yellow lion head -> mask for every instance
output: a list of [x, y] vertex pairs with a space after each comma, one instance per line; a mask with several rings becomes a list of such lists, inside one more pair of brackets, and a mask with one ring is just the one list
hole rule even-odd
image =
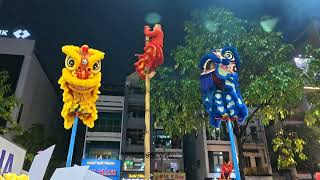
[[60, 87], [63, 91], [63, 99], [64, 105], [61, 114], [64, 119], [64, 127], [67, 129], [71, 128], [74, 120], [75, 113], [77, 112], [80, 120], [82, 120], [85, 125], [91, 128], [94, 126], [94, 121], [98, 118], [95, 103], [98, 98], [99, 90], [101, 79], [101, 61], [104, 57], [105, 54], [103, 52], [90, 48], [86, 45], [79, 47], [71, 45], [66, 46], [62, 47], [62, 51], [66, 54], [65, 63], [65, 67], [62, 71], [62, 75], [58, 82], [61, 86]]

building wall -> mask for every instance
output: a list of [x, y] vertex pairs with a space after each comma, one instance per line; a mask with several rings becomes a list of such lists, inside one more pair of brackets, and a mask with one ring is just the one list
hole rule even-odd
[[[0, 54], [23, 55], [24, 59], [21, 70], [20, 75], [15, 92], [16, 97], [20, 100], [20, 106], [16, 108], [13, 115], [14, 119], [18, 121], [18, 119], [20, 108], [22, 108], [21, 115], [19, 122], [24, 129], [28, 129], [32, 124], [37, 123], [44, 124], [47, 128], [47, 130], [52, 132], [53, 127], [57, 127], [57, 123], [54, 122], [61, 120], [59, 110], [61, 106], [59, 102], [60, 100], [55, 91], [53, 86], [50, 82], [42, 68], [37, 58], [33, 52], [35, 44], [35, 41], [31, 40], [24, 40], [4, 38], [0, 38]], [[61, 127], [63, 127], [63, 123], [61, 123]]]
[[[88, 148], [90, 143], [101, 144], [106, 144], [104, 149], [112, 151], [117, 150], [118, 157], [115, 159], [121, 159], [122, 139], [122, 131], [124, 115], [123, 116], [124, 108], [124, 96], [112, 96], [100, 95], [98, 100], [96, 104], [98, 112], [100, 113], [97, 120], [95, 122], [95, 127], [92, 129], [87, 129], [86, 131], [83, 155], [83, 158], [90, 158], [89, 155]], [[116, 114], [120, 118], [120, 127], [118, 127], [113, 124], [108, 126], [108, 122], [114, 121], [110, 118], [109, 120], [108, 117], [112, 114]], [[115, 148], [115, 147], [110, 148], [106, 146], [110, 146], [114, 145], [119, 143], [119, 147]], [[107, 129], [111, 127], [116, 127], [116, 129]], [[102, 145], [95, 145], [98, 146], [104, 146]], [[98, 147], [101, 148], [103, 147]]]
[[[221, 133], [217, 139], [221, 140], [211, 140], [207, 136], [206, 129], [204, 128], [200, 131], [196, 137], [190, 136], [190, 135], [185, 139], [186, 143], [185, 150], [185, 165], [187, 169], [187, 179], [204, 179], [206, 178], [211, 179], [220, 177], [220, 173], [210, 171], [209, 154], [210, 151], [218, 153], [223, 152], [228, 153], [228, 157], [231, 161], [232, 157], [230, 145], [230, 141], [225, 138], [222, 131], [223, 125], [219, 132]], [[257, 130], [262, 133], [261, 137], [258, 136], [260, 141], [258, 142], [252, 142], [252, 137], [251, 136], [245, 145], [244, 143], [244, 149], [250, 149], [256, 152], [245, 152], [244, 155], [250, 157], [251, 164], [251, 168], [256, 168], [255, 157], [261, 157], [263, 167], [267, 169], [267, 174], [272, 174], [268, 152], [266, 148], [266, 140], [264, 137], [264, 129], [259, 119], [255, 119], [255, 123], [250, 124], [246, 134], [250, 134], [250, 127], [255, 126]], [[272, 176], [259, 176], [258, 179], [270, 179]], [[250, 175], [245, 179], [254, 179], [258, 177]], [[226, 155], [219, 155], [224, 157]], [[236, 144], [237, 147], [237, 141]]]
[[[142, 138], [142, 143], [136, 144], [130, 144], [130, 140], [127, 138], [129, 130], [136, 129], [143, 130], [143, 136], [145, 129], [145, 117], [144, 119], [145, 111], [145, 98], [144, 89], [141, 87], [138, 75], [135, 72], [126, 77], [125, 98], [125, 114], [123, 130], [123, 148], [122, 153], [128, 157], [130, 156], [134, 157], [139, 158], [143, 157], [144, 153], [144, 139]], [[159, 172], [162, 171], [169, 171], [172, 162], [178, 164], [174, 169], [184, 171], [183, 149], [178, 147], [174, 147], [173, 138], [170, 146], [158, 147], [157, 140], [157, 132], [161, 132], [160, 136], [166, 136], [160, 131], [163, 129], [160, 127], [154, 127], [153, 118], [151, 114], [151, 125], [150, 140], [151, 152], [160, 154], [167, 153], [173, 153], [175, 154], [173, 159], [159, 158], [160, 159], [151, 158], [151, 171], [156, 170]], [[153, 109], [151, 109], [152, 114]], [[183, 143], [180, 145], [183, 146]]]
[[[32, 124], [40, 124], [44, 125], [45, 131], [45, 135], [48, 136], [54, 137], [56, 145], [55, 154], [59, 154], [59, 156], [66, 156], [67, 146], [67, 138], [66, 140], [67, 133], [63, 127], [63, 120], [60, 114], [62, 100], [58, 95], [43, 69], [34, 53], [35, 41], [31, 40], [27, 40], [4, 38], [0, 38], [0, 54], [15, 55], [20, 55], [24, 56], [23, 62], [15, 91], [15, 95], [19, 101], [20, 104], [13, 110], [13, 119], [17, 121], [21, 125], [24, 130], [26, 130], [32, 126]], [[7, 138], [12, 138], [8, 134]]]
[[16, 39], [0, 38], [0, 54], [23, 55], [24, 59], [21, 70], [20, 75], [15, 92], [16, 96], [20, 102], [20, 106], [16, 108], [13, 115], [14, 119], [18, 120], [19, 111], [22, 105], [21, 118], [20, 116], [19, 122], [24, 129], [30, 128], [32, 124], [37, 123], [43, 124], [50, 128], [46, 129], [49, 130], [53, 128], [51, 127], [56, 125], [55, 121], [61, 120], [59, 111], [60, 107], [59, 98], [54, 90], [53, 86], [50, 82], [42, 68], [37, 58], [33, 53], [35, 41], [31, 40], [20, 40]]

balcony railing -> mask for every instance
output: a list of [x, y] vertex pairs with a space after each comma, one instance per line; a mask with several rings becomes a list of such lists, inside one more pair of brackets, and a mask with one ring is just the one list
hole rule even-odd
[[225, 129], [221, 128], [219, 129], [215, 129], [207, 130], [206, 133], [207, 140], [225, 141], [229, 141], [229, 137]]
[[88, 131], [91, 132], [121, 132], [121, 126], [119, 125], [107, 126], [109, 125], [97, 125], [95, 126], [93, 127], [95, 128], [88, 128]]
[[260, 132], [255, 134], [250, 134], [243, 137], [244, 138], [244, 142], [249, 143], [254, 143], [258, 144], [261, 143], [265, 143], [264, 141], [263, 134], [264, 133]]
[[269, 169], [268, 168], [260, 167], [251, 167], [249, 168], [244, 168], [244, 172], [245, 176], [266, 176], [270, 175]]

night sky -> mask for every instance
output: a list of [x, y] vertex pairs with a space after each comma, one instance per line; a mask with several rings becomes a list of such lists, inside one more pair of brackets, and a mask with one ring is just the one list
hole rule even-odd
[[206, 8], [212, 6], [227, 8], [231, 10], [239, 17], [245, 18], [249, 20], [259, 20], [261, 16], [266, 15], [274, 16], [280, 18], [276, 29], [285, 32], [286, 41], [292, 41], [304, 28], [309, 22], [310, 18], [315, 16], [320, 17], [320, 0], [223, 0], [219, 1], [213, 0], [105, 0], [57, 0], [53, 1], [43, 0], [0, 0], [0, 29], [24, 28], [30, 31], [32, 35], [31, 39], [36, 40], [36, 54], [49, 78], [57, 88], [57, 81], [61, 74], [61, 70], [64, 65], [64, 56], [61, 50], [62, 46], [68, 44], [80, 45], [87, 44], [96, 49], [106, 52], [106, 56], [103, 62], [103, 83], [110, 84], [120, 84], [124, 83], [124, 77], [134, 71], [133, 64], [136, 60], [133, 54], [142, 53], [144, 42], [143, 26], [146, 24], [145, 17], [148, 13], [155, 12], [161, 15], [161, 24], [163, 24], [165, 35], [165, 62], [173, 61], [169, 55], [171, 50], [183, 43], [184, 36], [183, 25], [184, 21], [189, 19], [191, 11], [198, 8]]

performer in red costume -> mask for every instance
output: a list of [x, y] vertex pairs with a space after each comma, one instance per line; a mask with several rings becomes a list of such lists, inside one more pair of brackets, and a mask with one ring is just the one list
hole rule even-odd
[[225, 163], [221, 166], [221, 173], [220, 180], [228, 180], [232, 179], [230, 177], [233, 169], [232, 164], [229, 160], [227, 164], [227, 162], [223, 162]]
[[163, 63], [164, 59], [163, 54], [163, 40], [164, 34], [162, 30], [162, 28], [160, 24], [156, 24], [153, 28], [153, 30], [151, 30], [149, 26], [145, 26], [144, 29], [144, 33], [146, 37], [146, 44], [144, 48], [144, 54], [135, 55], [137, 56], [139, 60], [134, 64], [135, 68], [141, 79], [145, 79], [145, 75], [153, 71], [159, 66]]

